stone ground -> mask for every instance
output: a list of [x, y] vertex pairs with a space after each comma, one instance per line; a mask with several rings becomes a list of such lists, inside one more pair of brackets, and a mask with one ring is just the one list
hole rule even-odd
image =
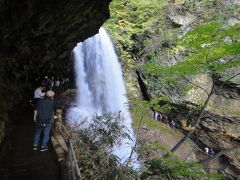
[[32, 144], [34, 132], [34, 125], [32, 122], [32, 109], [28, 108], [20, 112], [11, 113], [13, 121], [14, 127], [11, 134], [10, 140], [9, 151], [7, 152], [5, 157], [1, 159], [0, 166], [0, 180], [16, 180], [20, 179], [25, 180], [60, 180], [60, 167], [58, 163], [57, 157], [50, 142], [49, 150], [44, 152], [36, 151], [32, 151]]

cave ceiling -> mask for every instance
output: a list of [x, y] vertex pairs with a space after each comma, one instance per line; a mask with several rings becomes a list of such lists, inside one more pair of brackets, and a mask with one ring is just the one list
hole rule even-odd
[[0, 0], [0, 20], [1, 24], [0, 29], [0, 73], [1, 77], [0, 81], [7, 81], [11, 82], [18, 81], [28, 81], [38, 75], [48, 74], [52, 75], [56, 74], [63, 75], [71, 71], [71, 52], [76, 44], [97, 33], [104, 21], [109, 18], [109, 4], [111, 0], [39, 0]]

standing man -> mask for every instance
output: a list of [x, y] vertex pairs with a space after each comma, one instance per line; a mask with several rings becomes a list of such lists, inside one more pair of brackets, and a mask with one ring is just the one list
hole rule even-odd
[[51, 130], [52, 122], [54, 114], [54, 108], [55, 104], [53, 100], [53, 98], [55, 94], [52, 90], [50, 90], [46, 92], [46, 95], [44, 99], [40, 99], [36, 107], [37, 114], [36, 123], [36, 127], [33, 145], [33, 150], [37, 150], [39, 146], [40, 136], [41, 138], [41, 133], [43, 133], [43, 137], [42, 142], [40, 147], [40, 151], [47, 151], [48, 149], [48, 144], [50, 132]]

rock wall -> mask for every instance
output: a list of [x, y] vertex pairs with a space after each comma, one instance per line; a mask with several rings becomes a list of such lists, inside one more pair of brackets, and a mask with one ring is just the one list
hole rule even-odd
[[[240, 117], [226, 117], [214, 114], [206, 111], [203, 116], [199, 125], [195, 129], [191, 138], [204, 152], [205, 147], [213, 149], [215, 153], [217, 153], [225, 149], [234, 147], [239, 146], [240, 142], [239, 140], [240, 136]], [[218, 167], [220, 172], [230, 179], [237, 178], [240, 173], [239, 150], [238, 151], [234, 151], [226, 153], [222, 155], [214, 161], [214, 160], [208, 163], [207, 167], [211, 166], [213, 162], [217, 165], [215, 168]], [[171, 111], [171, 118], [177, 123], [179, 128], [185, 133], [194, 128], [190, 125], [195, 123], [194, 122], [198, 116], [198, 112], [192, 112], [191, 109], [192, 109], [191, 105], [187, 105], [183, 106], [176, 105], [176, 109]]]
[[[69, 59], [71, 51], [77, 42], [83, 41], [84, 39], [97, 33], [99, 28], [105, 20], [109, 18], [109, 12], [108, 5], [111, 0], [99, 1], [101, 0], [86, 1], [88, 0], [79, 1], [75, 0], [71, 1], [62, 0], [40, 1], [41, 0], [25, 1], [10, 0], [8, 1], [2, 1], [1, 5], [0, 18], [1, 23], [0, 32], [0, 56], [2, 64], [7, 68], [9, 73], [6, 78], [7, 78], [11, 75], [13, 80], [22, 76], [28, 79], [30, 75], [35, 75], [39, 71], [46, 73], [53, 71], [60, 71], [66, 70], [69, 74]], [[22, 71], [26, 71], [24, 75], [21, 74]]]
[[[32, 98], [33, 88], [33, 83], [36, 77], [43, 77], [46, 75], [64, 77], [72, 75], [72, 70], [71, 51], [76, 44], [97, 33], [105, 20], [109, 18], [110, 14], [108, 6], [111, 0], [70, 0], [72, 1], [64, 0], [0, 0], [0, 85], [0, 117], [7, 112], [14, 106], [20, 102], [25, 104], [30, 96]], [[4, 137], [4, 122], [9, 120], [0, 119], [1, 132], [0, 138]]]

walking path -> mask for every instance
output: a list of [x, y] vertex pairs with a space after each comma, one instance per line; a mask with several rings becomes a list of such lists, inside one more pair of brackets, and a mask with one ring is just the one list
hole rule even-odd
[[49, 150], [44, 152], [36, 151], [32, 151], [32, 146], [34, 131], [34, 125], [32, 122], [32, 111], [29, 107], [29, 109], [22, 110], [11, 115], [13, 115], [14, 124], [15, 126], [12, 131], [10, 140], [11, 146], [10, 150], [7, 154], [4, 159], [1, 160], [0, 165], [0, 180], [18, 180], [20, 179], [25, 180], [60, 180], [60, 167], [58, 163], [56, 155], [50, 141]]

